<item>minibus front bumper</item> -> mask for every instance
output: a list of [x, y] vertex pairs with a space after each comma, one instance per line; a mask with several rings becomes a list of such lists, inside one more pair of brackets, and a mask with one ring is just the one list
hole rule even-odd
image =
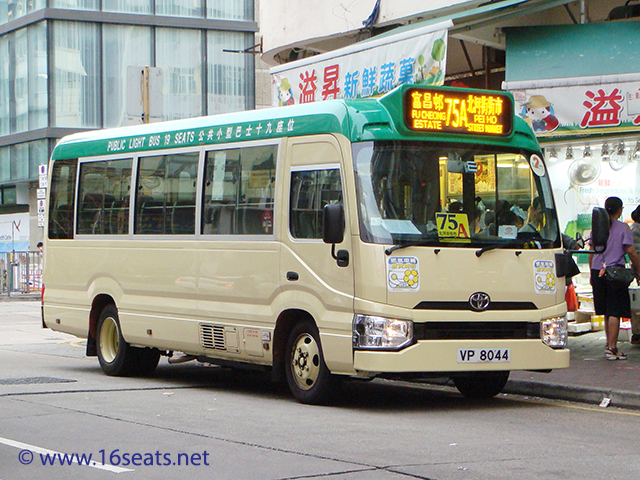
[[568, 348], [554, 349], [547, 346], [539, 339], [526, 340], [436, 340], [420, 341], [399, 351], [354, 350], [354, 367], [356, 371], [368, 374], [399, 373], [422, 373], [533, 370], [549, 370], [569, 367], [570, 352]]

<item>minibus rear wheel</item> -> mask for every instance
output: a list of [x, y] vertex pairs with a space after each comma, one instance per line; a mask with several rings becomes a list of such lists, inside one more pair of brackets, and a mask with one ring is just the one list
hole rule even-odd
[[508, 380], [510, 371], [499, 371], [497, 372], [483, 372], [465, 375], [454, 376], [452, 379], [456, 387], [462, 395], [468, 398], [479, 399], [484, 399], [494, 397], [502, 391]]
[[307, 319], [296, 324], [290, 333], [287, 342], [286, 376], [288, 385], [294, 397], [301, 403], [317, 405], [327, 403], [330, 399], [336, 385], [335, 376], [330, 373], [324, 361], [319, 334], [315, 325]]
[[132, 347], [123, 339], [117, 309], [114, 304], [109, 304], [102, 311], [99, 318], [97, 328], [97, 355], [101, 368], [107, 375], [114, 376], [147, 375], [154, 371], [160, 358], [160, 353], [157, 349]]

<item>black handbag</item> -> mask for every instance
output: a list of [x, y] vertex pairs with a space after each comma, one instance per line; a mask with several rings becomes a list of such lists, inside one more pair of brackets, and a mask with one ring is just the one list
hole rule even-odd
[[634, 270], [622, 267], [607, 267], [605, 270], [605, 278], [611, 283], [617, 286], [622, 287], [628, 287], [635, 278]]

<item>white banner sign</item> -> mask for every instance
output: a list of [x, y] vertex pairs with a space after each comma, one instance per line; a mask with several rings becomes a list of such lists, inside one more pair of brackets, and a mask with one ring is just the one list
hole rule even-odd
[[328, 53], [293, 62], [271, 69], [272, 81], [272, 97], [274, 106], [283, 106], [342, 98], [349, 99], [362, 98], [383, 94], [402, 84], [443, 85], [445, 75], [447, 40], [447, 30], [451, 25], [450, 21], [437, 24], [378, 39], [360, 43]]
[[30, 218], [29, 213], [19, 213], [17, 214], [3, 215], [0, 221], [0, 252], [25, 251], [29, 250], [30, 228]]
[[512, 90], [517, 106], [517, 111], [530, 125], [537, 136], [558, 136], [631, 132], [640, 130], [640, 81], [619, 81], [613, 83], [561, 86], [545, 88], [532, 88]]

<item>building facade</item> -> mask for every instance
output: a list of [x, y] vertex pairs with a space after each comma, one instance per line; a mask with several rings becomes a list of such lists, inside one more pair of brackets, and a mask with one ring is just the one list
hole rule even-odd
[[[256, 43], [255, 0], [0, 0], [0, 251], [33, 249], [42, 238], [43, 230], [38, 221], [38, 174], [45, 173], [50, 153], [57, 140], [68, 134], [79, 131], [245, 110], [255, 108], [255, 63], [252, 48]], [[148, 79], [148, 89], [141, 88], [144, 79]]]
[[513, 93], [522, 115], [529, 122], [546, 152], [549, 171], [552, 176], [555, 200], [565, 232], [571, 236], [590, 228], [592, 207], [603, 206], [606, 197], [619, 196], [625, 205], [623, 220], [630, 219], [631, 213], [640, 202], [640, 20], [627, 20], [538, 27], [533, 36], [531, 27], [507, 32], [507, 76], [504, 87]]
[[[446, 22], [446, 54], [438, 68], [445, 72], [441, 84], [508, 90], [515, 96], [517, 113], [529, 122], [545, 150], [562, 229], [572, 237], [577, 231], [588, 236], [592, 207], [602, 205], [608, 196], [620, 196], [625, 204], [624, 219], [629, 219], [631, 212], [640, 202], [640, 5], [637, 1], [617, 0], [448, 0], [421, 1], [355, 0], [347, 5], [337, 0], [319, 3], [273, 0], [261, 10], [261, 31], [264, 38], [264, 60], [272, 65], [273, 83], [280, 86], [286, 70], [288, 86], [299, 77], [294, 65], [304, 65], [303, 72], [317, 70], [318, 88], [322, 88], [324, 60], [331, 52], [353, 52], [356, 44], [376, 44], [375, 39], [401, 35]], [[335, 81], [337, 90], [347, 91], [353, 68], [342, 79]], [[365, 67], [359, 66], [361, 87]], [[370, 53], [374, 60], [378, 53]]]

